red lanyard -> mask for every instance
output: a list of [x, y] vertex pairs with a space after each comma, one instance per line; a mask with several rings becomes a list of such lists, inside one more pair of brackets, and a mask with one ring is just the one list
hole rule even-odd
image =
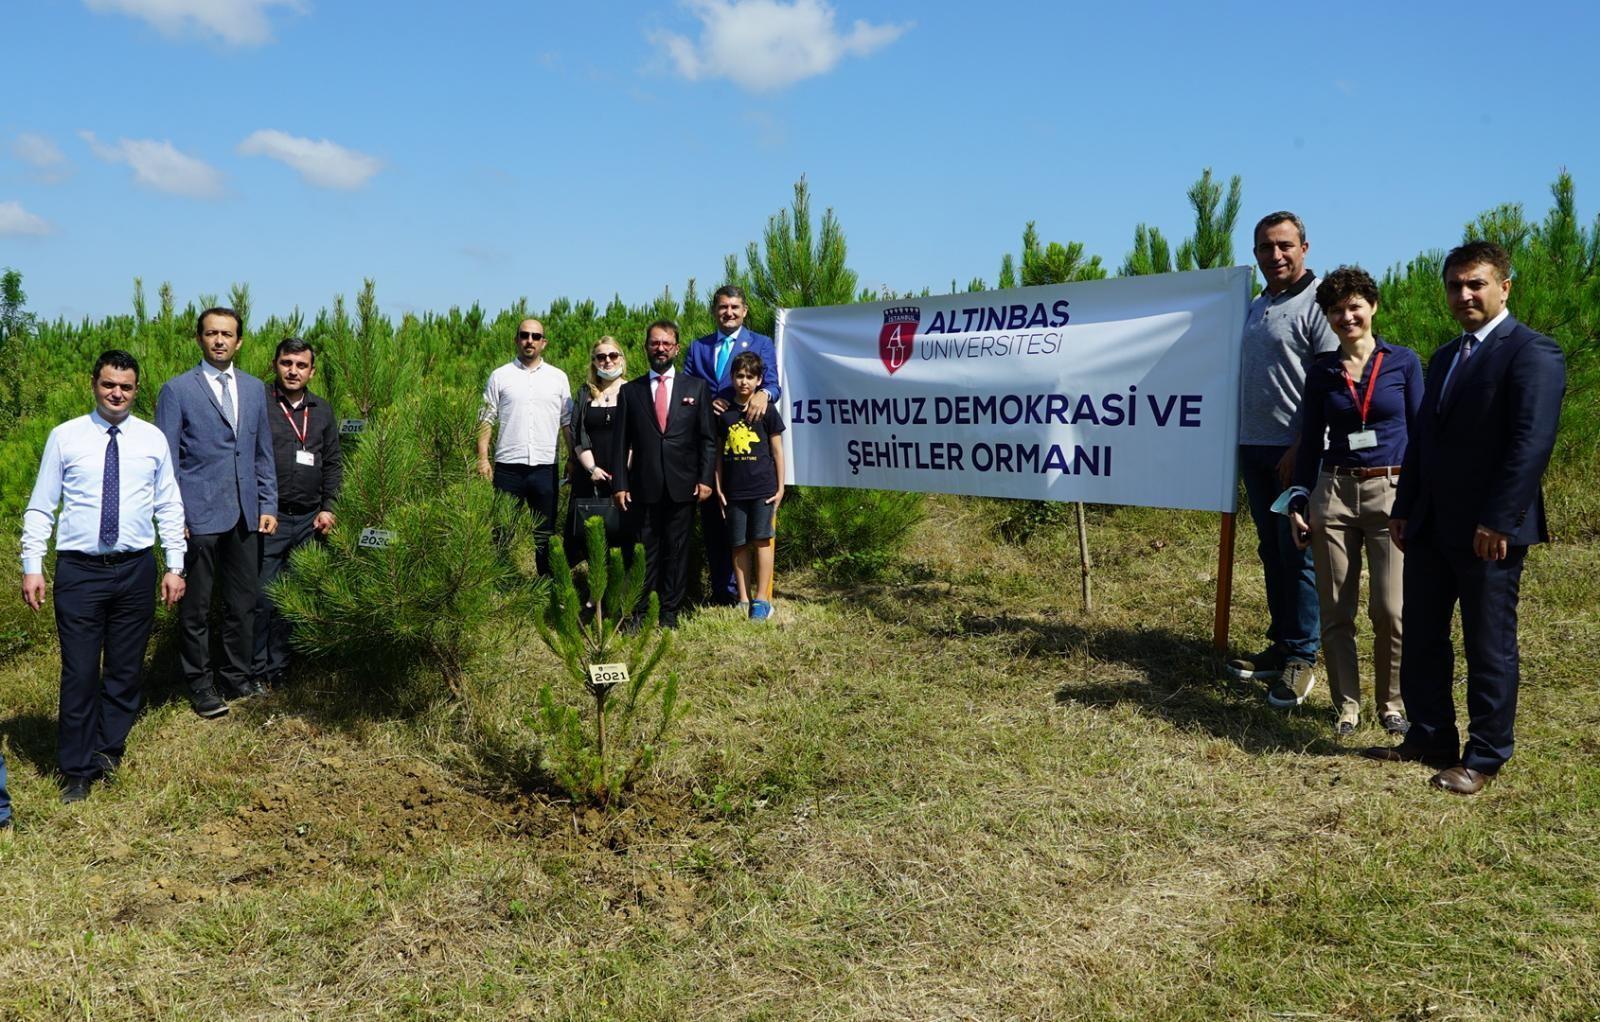
[[1347, 370], [1342, 371], [1353, 402], [1356, 406], [1360, 416], [1362, 430], [1365, 430], [1368, 414], [1384, 356], [1384, 352], [1380, 351], [1375, 356], [1364, 399], [1357, 397], [1355, 382], [1351, 379]]
[[309, 417], [309, 402], [302, 404], [302, 418], [300, 426], [296, 427], [289, 408], [280, 398], [278, 402], [285, 416], [296, 436], [302, 449], [305, 448], [307, 436]]

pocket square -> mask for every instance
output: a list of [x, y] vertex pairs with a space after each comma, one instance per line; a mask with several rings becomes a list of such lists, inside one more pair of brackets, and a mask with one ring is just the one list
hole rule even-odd
[[697, 402], [693, 396], [686, 396], [681, 399], [681, 404], [691, 406]]

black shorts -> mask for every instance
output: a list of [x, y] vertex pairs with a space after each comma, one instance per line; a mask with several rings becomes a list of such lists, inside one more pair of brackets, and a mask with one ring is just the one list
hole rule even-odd
[[730, 500], [725, 509], [729, 545], [736, 549], [754, 541], [774, 538], [774, 505], [766, 503], [765, 499], [754, 498], [741, 500]]

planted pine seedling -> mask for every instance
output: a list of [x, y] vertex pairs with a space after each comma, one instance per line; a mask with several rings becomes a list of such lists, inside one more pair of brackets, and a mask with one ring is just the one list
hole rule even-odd
[[[542, 616], [535, 619], [541, 639], [561, 660], [569, 683], [560, 690], [548, 682], [539, 691], [537, 710], [526, 720], [543, 738], [545, 763], [557, 783], [575, 800], [605, 806], [617, 803], [656, 761], [669, 729], [682, 713], [676, 673], [657, 678], [657, 668], [670, 643], [670, 632], [660, 627], [658, 595], [650, 593], [643, 616], [634, 615], [644, 591], [644, 551], [636, 545], [631, 566], [625, 566], [621, 549], [607, 549], [604, 523], [597, 516], [586, 523], [588, 566], [582, 596], [559, 536], [550, 539], [551, 593]], [[585, 725], [585, 714], [593, 713], [592, 727]]]

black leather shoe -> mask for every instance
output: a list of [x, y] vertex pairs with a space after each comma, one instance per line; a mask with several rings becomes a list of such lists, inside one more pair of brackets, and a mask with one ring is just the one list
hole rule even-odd
[[67, 777], [63, 785], [61, 799], [62, 804], [70, 804], [83, 801], [89, 797], [91, 782], [88, 777]]
[[1362, 755], [1367, 758], [1382, 762], [1401, 763], [1422, 763], [1438, 767], [1448, 766], [1454, 759], [1453, 754], [1434, 752], [1402, 741], [1398, 746], [1377, 746], [1369, 747], [1363, 751]]
[[211, 719], [227, 715], [229, 711], [228, 705], [217, 693], [213, 688], [208, 686], [202, 689], [191, 691], [189, 697], [192, 707], [197, 714], [203, 718]]

